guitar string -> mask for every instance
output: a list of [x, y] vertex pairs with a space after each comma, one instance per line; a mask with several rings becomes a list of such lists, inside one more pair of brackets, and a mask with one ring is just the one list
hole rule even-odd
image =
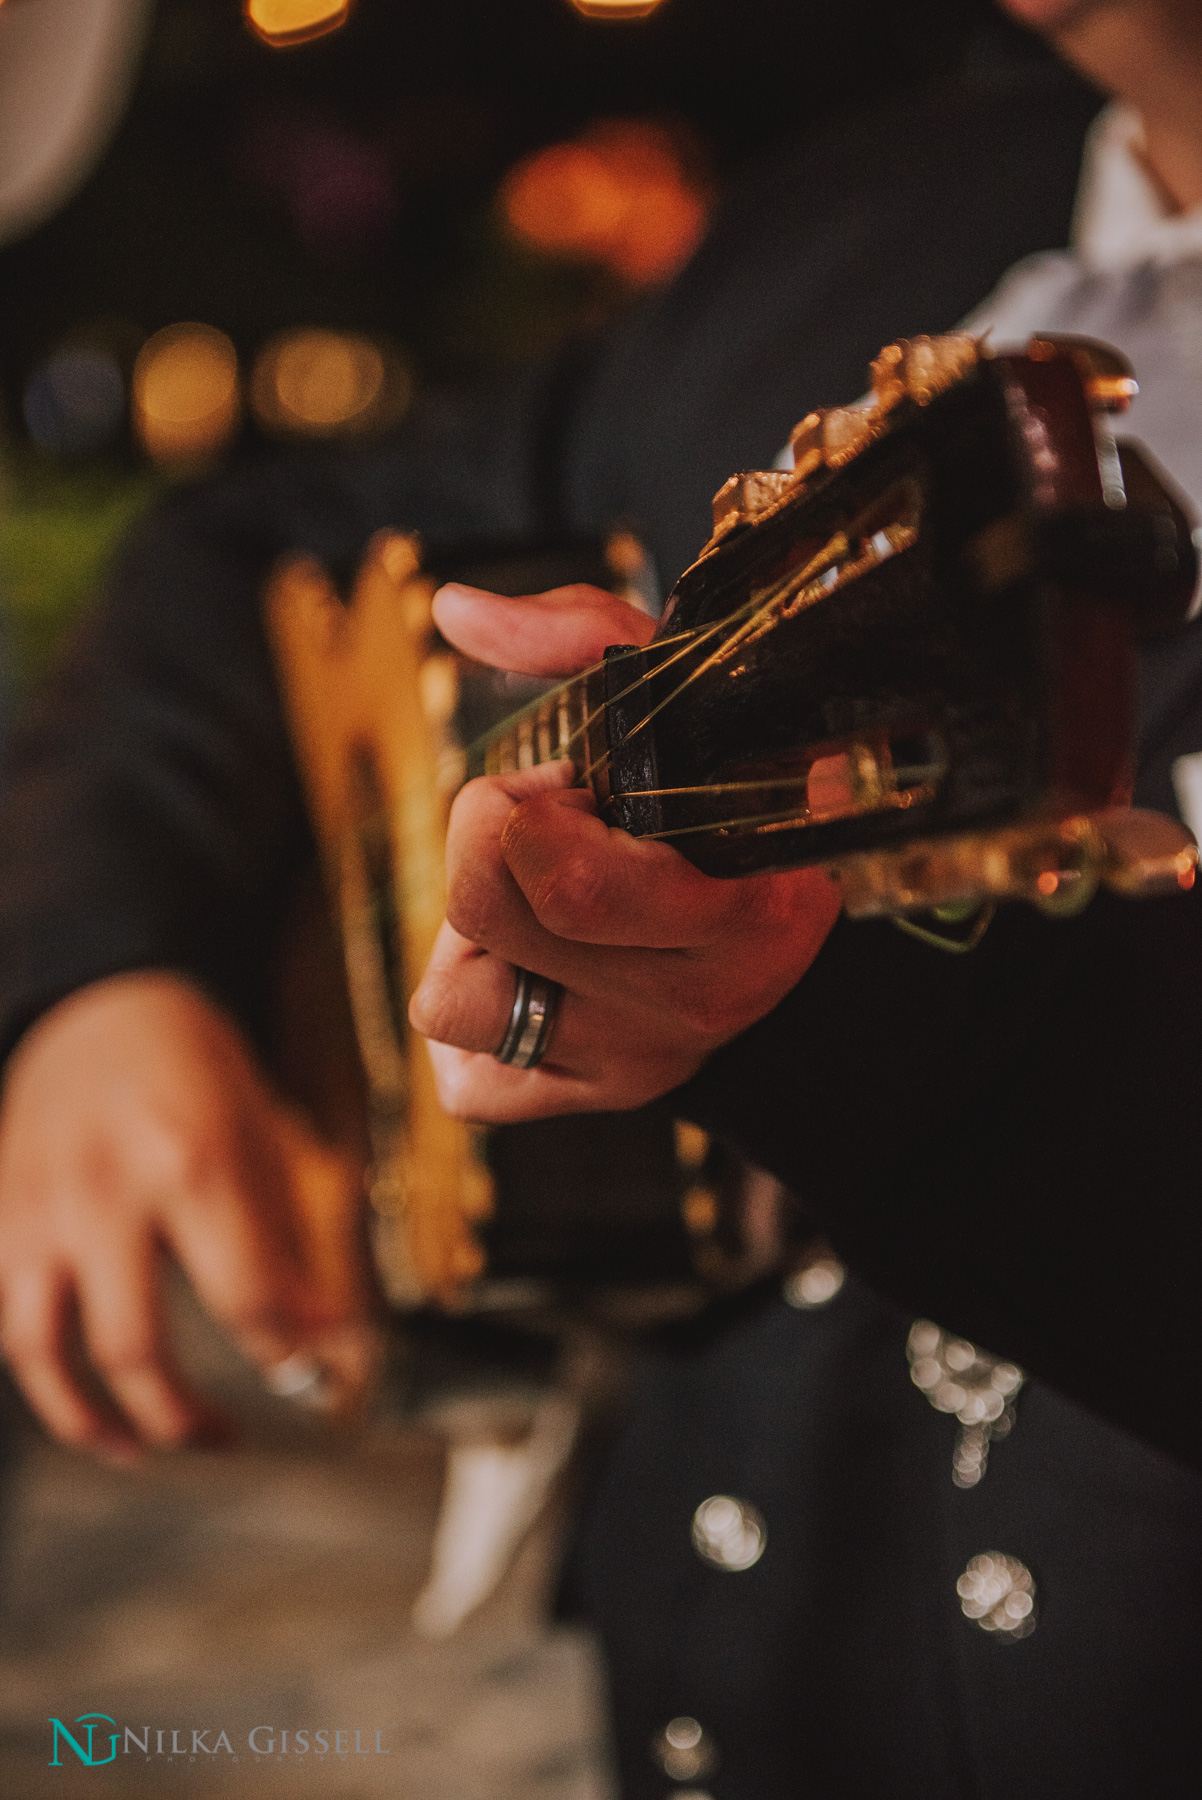
[[[732, 629], [761, 603], [762, 595], [753, 595], [734, 614], [725, 616], [707, 627], [697, 627], [663, 641], [678, 644], [679, 648], [650, 670], [646, 670], [614, 695], [607, 696], [576, 730], [558, 745], [561, 751], [586, 734], [590, 725], [618, 703], [659, 677], [683, 658], [712, 638]], [[522, 717], [534, 714], [549, 700], [587, 681], [588, 676], [606, 667], [603, 661], [593, 665], [562, 688], [534, 703]], [[580, 779], [585, 780], [602, 765], [602, 761], [585, 766]], [[643, 720], [622, 738], [624, 743], [648, 720]], [[666, 704], [688, 685], [687, 680], [660, 705]]]
[[[707, 628], [699, 627], [675, 636], [669, 641], [680, 644], [680, 649], [653, 670], [646, 671], [618, 693], [603, 700], [599, 707], [575, 730], [557, 743], [557, 755], [549, 760], [571, 760], [562, 753], [585, 734], [593, 720], [603, 717], [609, 706], [618, 702], [671, 666], [708, 636], [717, 633], [731, 622], [725, 618]], [[587, 684], [588, 679], [606, 668], [602, 659], [589, 666], [567, 682], [543, 695], [528, 705], [489, 742], [489, 749], [497, 745], [515, 752], [520, 742], [516, 735], [524, 719], [536, 718], [543, 708]]]
[[[659, 788], [637, 789], [632, 798], [657, 798], [748, 793], [794, 786], [804, 777], [795, 772], [788, 775], [763, 778], [759, 780], [672, 786]], [[913, 767], [902, 765], [892, 770], [896, 781], [914, 784], [921, 782], [939, 764], [920, 764]], [[837, 750], [831, 749], [832, 758], [840, 754]]]
[[[622, 736], [623, 745], [685, 691], [689, 685], [732, 656], [743, 644], [776, 628], [803, 607], [813, 605], [915, 541], [918, 528], [903, 519], [881, 529], [866, 541], [864, 554], [853, 561], [847, 559], [851, 544], [860, 534], [860, 522], [876, 508], [867, 508], [846, 530], [834, 533], [824, 546], [799, 570], [790, 571], [775, 587], [753, 595], [747, 603], [723, 622], [733, 627], [730, 636], [656, 707]], [[584, 780], [606, 764], [611, 754], [608, 750], [584, 771]], [[664, 663], [641, 679], [650, 680], [670, 664]], [[730, 784], [710, 784], [717, 793]], [[626, 692], [633, 691], [641, 682], [635, 682]], [[597, 712], [604, 713], [605, 702]]]
[[[737, 815], [727, 819], [711, 820], [639, 834], [644, 841], [656, 841], [729, 829], [746, 829], [750, 827], [767, 830], [776, 827], [831, 822], [852, 817], [867, 811], [905, 810], [919, 800], [933, 798], [936, 790], [933, 782], [896, 793], [884, 793], [875, 805], [859, 804], [818, 813], [806, 802], [774, 812]], [[727, 785], [716, 785], [695, 791], [722, 795], [730, 791]]]
[[[846, 540], [840, 532], [800, 571], [793, 571], [772, 589], [756, 595], [727, 622], [734, 627], [729, 636], [667, 695], [622, 736], [621, 744], [625, 745], [698, 680], [735, 654], [753, 632], [769, 629], [780, 621], [770, 616], [789, 601], [798, 599], [810, 585], [818, 589], [811, 599], [816, 600], [834, 591], [837, 583], [822, 588], [812, 572], [824, 563], [831, 568], [834, 546]], [[583, 772], [587, 781], [611, 760], [612, 751], [608, 749]], [[648, 671], [648, 679], [659, 671]]]
[[[771, 612], [799, 595], [807, 585], [813, 585], [812, 572], [823, 565], [832, 566], [832, 556], [845, 537], [839, 532], [802, 569], [791, 571], [773, 587], [755, 592], [741, 608], [708, 626], [696, 628], [665, 641], [680, 645], [672, 654], [606, 699], [567, 737], [559, 740], [556, 756], [549, 760], [569, 760], [564, 753], [588, 732], [589, 727], [615, 705], [659, 677], [712, 638], [727, 633], [725, 640], [650, 712], [622, 736], [624, 744], [695, 681], [735, 653], [749, 633], [772, 624]], [[512, 752], [517, 748], [517, 732], [523, 719], [535, 718], [545, 707], [549, 711], [558, 698], [579, 688], [606, 665], [600, 661], [524, 709], [496, 743]], [[609, 750], [600, 759], [582, 768], [581, 781], [586, 781], [609, 760]], [[815, 600], [835, 590], [833, 583], [812, 595]]]
[[[790, 593], [787, 587], [763, 610], [763, 617], [749, 617], [738, 632], [693, 673], [699, 677], [742, 645], [773, 630], [805, 608], [830, 595], [915, 541], [917, 529], [904, 523], [875, 533], [864, 554], [852, 561], [847, 555], [850, 545], [846, 534], [836, 534], [802, 574], [812, 570], [821, 562], [829, 564], [821, 576], [802, 582]], [[704, 793], [717, 796], [758, 789], [772, 789], [799, 781], [798, 775], [790, 778], [769, 778], [753, 783], [708, 783], [686, 788], [639, 791], [643, 796]], [[727, 821], [702, 827], [683, 827], [646, 836], [675, 836], [701, 829], [716, 829], [733, 825], [740, 821]], [[685, 682], [622, 739], [623, 743], [684, 690]], [[788, 814], [745, 815], [742, 824], [775, 824]], [[893, 770], [893, 778], [896, 784], [907, 777], [908, 771]], [[888, 804], [910, 804], [910, 799], [890, 798]], [[884, 537], [888, 548], [880, 549], [879, 538]], [[807, 801], [802, 808], [807, 817], [811, 811]], [[825, 578], [835, 573], [834, 582]]]
[[[710, 639], [726, 633], [719, 645], [621, 738], [623, 745], [681, 696], [696, 681], [732, 657], [743, 646], [779, 626], [802, 607], [815, 604], [914, 541], [917, 529], [901, 519], [872, 535], [869, 552], [849, 562], [848, 553], [858, 534], [855, 525], [834, 534], [802, 568], [792, 571], [768, 589], [754, 593], [741, 608], [710, 626], [679, 634], [679, 647], [667, 658], [606, 699], [567, 737], [559, 739], [553, 760], [574, 760], [567, 753], [610, 708], [639, 690]], [[662, 792], [703, 793], [714, 797], [741, 792], [778, 789], [800, 779], [796, 776], [741, 783], [707, 783], [692, 789], [666, 790]], [[553, 711], [556, 699], [575, 690], [587, 692], [587, 677], [605, 666], [599, 662], [559, 689], [539, 698], [519, 719]], [[795, 810], [784, 814], [777, 812], [748, 815], [721, 824], [746, 826], [779, 824], [797, 816]], [[608, 749], [578, 772], [585, 784], [611, 760], [612, 750]], [[697, 829], [717, 829], [713, 823], [704, 827], [685, 827], [651, 835], [673, 836]], [[513, 728], [502, 742], [513, 753], [519, 746]], [[898, 794], [892, 804], [908, 804], [910, 800]], [[810, 807], [803, 802], [802, 813], [809, 817]]]

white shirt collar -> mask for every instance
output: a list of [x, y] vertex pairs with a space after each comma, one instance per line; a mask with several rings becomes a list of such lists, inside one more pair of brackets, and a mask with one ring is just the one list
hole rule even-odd
[[1148, 262], [1163, 267], [1202, 253], [1202, 205], [1180, 215], [1168, 212], [1157, 188], [1141, 161], [1142, 126], [1137, 112], [1117, 102], [1105, 108], [1091, 127], [1085, 150], [1073, 226], [1073, 246], [1083, 264], [1097, 273], [1118, 273]]

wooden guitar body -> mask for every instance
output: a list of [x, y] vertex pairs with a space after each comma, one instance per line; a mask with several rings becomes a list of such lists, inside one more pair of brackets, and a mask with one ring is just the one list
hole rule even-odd
[[296, 750], [342, 935], [350, 999], [369, 1088], [377, 1257], [394, 1298], [412, 1300], [425, 1293], [447, 1299], [478, 1274], [484, 1260], [471, 1226], [491, 1209], [490, 1183], [469, 1128], [447, 1116], [438, 1104], [428, 1057], [406, 1053], [408, 998], [433, 946], [445, 910], [444, 851], [446, 816], [459, 771], [440, 766], [438, 667], [423, 677], [433, 586], [421, 573], [417, 545], [398, 534], [376, 538], [363, 561], [351, 605], [344, 604], [326, 573], [315, 564], [291, 560], [277, 571], [267, 594], [267, 617]]

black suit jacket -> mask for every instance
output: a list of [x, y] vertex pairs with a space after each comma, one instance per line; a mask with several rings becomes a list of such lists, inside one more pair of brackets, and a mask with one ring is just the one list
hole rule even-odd
[[[1202, 1480], [1037, 1381], [1018, 1394], [1013, 1432], [993, 1445], [980, 1485], [961, 1491], [951, 1480], [956, 1420], [936, 1412], [910, 1381], [904, 1344], [913, 1313], [892, 1307], [853, 1276], [829, 1304], [801, 1313], [779, 1300], [705, 1342], [664, 1342], [642, 1353], [630, 1413], [608, 1457], [572, 1559], [574, 1599], [605, 1645], [623, 1800], [664, 1800], [669, 1788], [653, 1749], [667, 1721], [684, 1715], [701, 1723], [718, 1765], [693, 1786], [724, 1800], [1125, 1800], [1194, 1794], [1202, 1739], [1191, 1644], [1202, 1599]], [[1036, 1627], [1022, 1642], [998, 1641], [962, 1614], [956, 1583], [974, 1556], [995, 1551], [1022, 1561], [1035, 1581]], [[716, 1493], [755, 1505], [767, 1528], [762, 1559], [741, 1573], [705, 1565], [690, 1542], [693, 1509]]]

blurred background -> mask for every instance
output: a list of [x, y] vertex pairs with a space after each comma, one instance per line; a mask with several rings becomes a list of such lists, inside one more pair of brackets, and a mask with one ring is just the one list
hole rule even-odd
[[729, 0], [553, 0], [365, 0], [157, 0], [124, 119], [80, 190], [52, 218], [0, 251], [0, 574], [8, 623], [10, 680], [20, 690], [36, 679], [61, 628], [91, 588], [113, 542], [160, 487], [287, 439], [364, 435], [393, 427], [420, 388], [483, 378], [610, 318], [687, 261], [731, 177], [781, 135], [814, 129], [833, 111], [929, 75], [957, 55], [987, 9], [983, 0], [927, 0], [905, 9], [869, 1], [764, 0], [751, 11]]
[[[842, 111], [926, 78], [957, 58], [989, 9], [984, 0], [842, 0], [577, 0], [156, 0], [123, 113], [62, 205], [0, 246], [0, 662], [7, 709], [35, 690], [64, 628], [84, 610], [122, 533], [168, 487], [300, 442], [365, 438], [395, 429], [419, 393], [489, 379], [577, 334], [596, 331], [684, 266], [742, 168]], [[448, 1443], [472, 1441], [472, 1407], [447, 1369], [434, 1397], [408, 1392], [361, 1437], [343, 1442], [268, 1396], [181, 1299], [180, 1338], [211, 1391], [229, 1399], [246, 1424], [236, 1453], [165, 1458], [147, 1475], [98, 1468], [14, 1426], [21, 1444], [0, 1530], [0, 1796], [143, 1795], [179, 1785], [194, 1794], [314, 1791], [326, 1800], [389, 1793], [419, 1800], [604, 1800], [612, 1791], [591, 1645], [571, 1624], [549, 1624], [558, 1547], [570, 1525], [570, 1488], [559, 1484], [498, 1593], [449, 1641], [422, 1641], [407, 1622], [427, 1571]], [[182, 1733], [182, 1751], [101, 1769], [47, 1768], [48, 1715], [71, 1721], [88, 1707]], [[276, 1734], [324, 1728], [383, 1732], [388, 1757], [328, 1756], [301, 1766]], [[506, 1369], [489, 1401], [529, 1430], [543, 1372]], [[187, 1750], [192, 1727], [228, 1730], [242, 1752], [237, 1763]], [[621, 1373], [609, 1365], [581, 1376], [603, 1420]], [[247, 1754], [247, 1733], [266, 1725], [273, 1750]]]

